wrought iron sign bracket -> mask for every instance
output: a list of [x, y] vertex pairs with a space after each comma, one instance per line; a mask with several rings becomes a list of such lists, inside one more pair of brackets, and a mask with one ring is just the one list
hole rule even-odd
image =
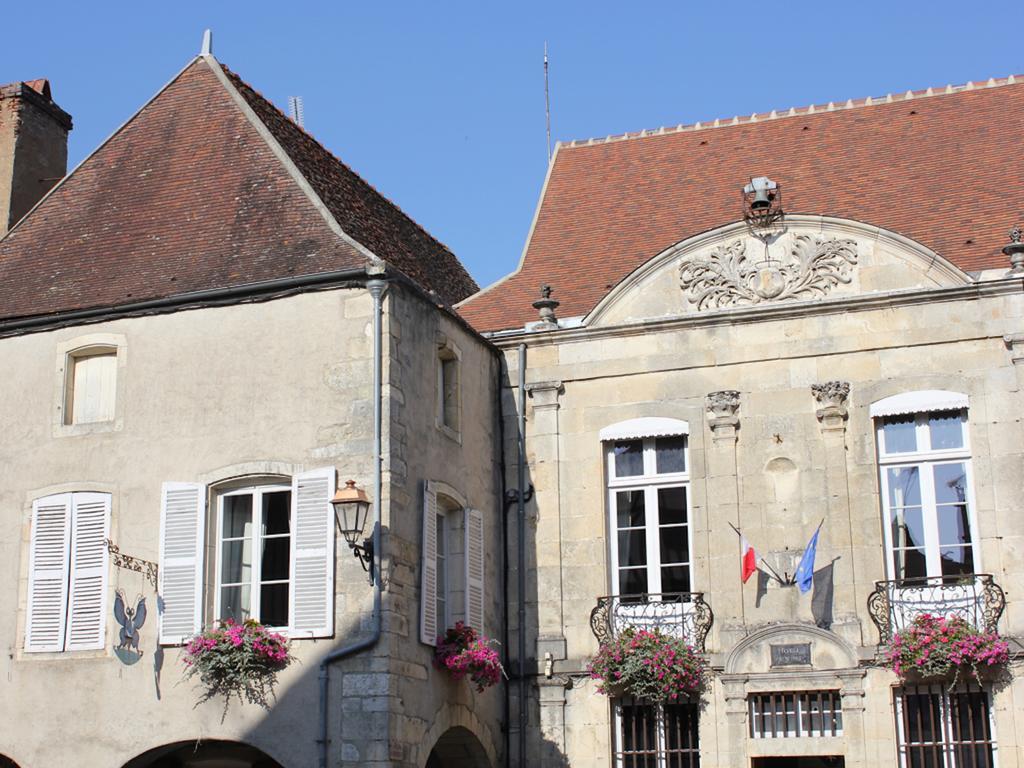
[[146, 579], [152, 584], [154, 589], [158, 589], [158, 564], [153, 562], [121, 553], [118, 546], [109, 539], [105, 540], [108, 551], [112, 556], [113, 563], [116, 567], [143, 574]]

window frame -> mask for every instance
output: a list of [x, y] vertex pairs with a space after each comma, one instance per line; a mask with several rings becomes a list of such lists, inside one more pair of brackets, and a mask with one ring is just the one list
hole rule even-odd
[[[611, 595], [621, 596], [618, 536], [620, 530], [627, 530], [619, 527], [616, 502], [618, 493], [624, 491], [640, 491], [644, 494], [645, 520], [645, 562], [642, 567], [646, 572], [648, 589], [643, 594], [663, 594], [661, 568], [685, 564], [689, 579], [689, 592], [695, 592], [695, 585], [692, 488], [689, 437], [687, 433], [646, 436], [620, 437], [604, 441], [607, 516], [611, 589]], [[669, 524], [664, 527], [686, 528], [688, 562], [662, 564], [661, 559], [661, 513], [657, 491], [670, 488], [683, 488], [685, 492], [685, 524]], [[642, 471], [641, 475], [617, 476], [615, 469], [615, 448], [617, 444], [640, 441], [642, 445]], [[657, 440], [681, 439], [683, 443], [683, 472], [657, 473]]]
[[[222, 620], [222, 592], [224, 585], [222, 580], [223, 554], [224, 498], [249, 495], [253, 498], [252, 507], [252, 532], [249, 538], [252, 547], [253, 561], [250, 565], [250, 577], [248, 586], [250, 590], [249, 617], [261, 622], [261, 588], [264, 583], [283, 584], [288, 586], [288, 601], [286, 616], [291, 616], [291, 587], [294, 576], [294, 561], [292, 555], [291, 539], [294, 535], [294, 522], [292, 514], [293, 501], [292, 497], [293, 487], [290, 481], [284, 482], [279, 480], [215, 490], [214, 513], [216, 517], [213, 583], [213, 612], [215, 620]], [[284, 538], [281, 534], [263, 535], [259, 533], [263, 520], [262, 498], [265, 493], [288, 492], [289, 542], [288, 558], [289, 564], [287, 581], [273, 580], [265, 582], [261, 578], [263, 543], [267, 538]], [[285, 634], [289, 633], [291, 628], [287, 619], [284, 626], [268, 625], [268, 629]]]
[[[450, 341], [446, 340], [438, 345], [435, 380], [436, 391], [435, 412], [435, 425], [449, 437], [457, 442], [461, 443], [462, 403], [462, 357], [461, 350]], [[445, 363], [453, 363], [455, 374], [454, 402], [452, 408], [454, 415], [454, 424], [448, 422], [448, 409], [446, 409], [446, 386]]]
[[[998, 737], [991, 689], [973, 684], [961, 684], [951, 690], [946, 683], [924, 685], [893, 687], [893, 712], [895, 723], [897, 766], [907, 768], [912, 762], [909, 756], [912, 749], [927, 751], [939, 758], [939, 768], [977, 768], [978, 764], [975, 760], [969, 765], [961, 765], [956, 751], [965, 745], [972, 746], [987, 745], [989, 749], [988, 759], [981, 764], [986, 768], [996, 768], [999, 763]], [[941, 730], [941, 740], [908, 742], [909, 716], [906, 711], [905, 697], [909, 694], [938, 697], [939, 726]], [[987, 717], [989, 739], [971, 740], [957, 739], [956, 721], [953, 715], [953, 697], [982, 694]]]
[[[919, 577], [902, 576], [898, 571], [893, 536], [893, 510], [890, 501], [889, 470], [917, 468], [924, 539], [922, 545], [925, 557], [925, 577], [929, 582], [969, 577], [982, 572], [974, 478], [969, 423], [969, 408], [940, 408], [905, 413], [876, 416], [874, 420], [877, 463], [879, 470], [880, 505], [883, 519], [883, 537], [886, 554], [886, 569], [891, 580], [899, 582], [909, 581]], [[935, 468], [940, 466], [960, 464], [964, 467], [966, 489], [964, 499], [967, 509], [973, 573], [960, 576], [944, 576], [942, 572], [939, 518], [939, 505], [935, 492]], [[929, 419], [933, 414], [958, 413], [962, 443], [960, 447], [945, 449], [932, 449]], [[914, 421], [915, 451], [888, 452], [884, 432], [887, 419], [912, 417]]]
[[[614, 768], [624, 768], [628, 765], [634, 766], [645, 765], [652, 756], [658, 768], [666, 768], [670, 765], [683, 765], [685, 760], [689, 768], [699, 768], [701, 763], [700, 744], [700, 707], [698, 702], [685, 700], [663, 704], [634, 699], [629, 696], [611, 700], [612, 714], [611, 718], [612, 734], [612, 764]], [[634, 750], [626, 754], [625, 747], [624, 724], [622, 711], [624, 706], [641, 707], [650, 709], [654, 718], [654, 727], [655, 747], [653, 756], [649, 751]], [[696, 712], [693, 746], [685, 749], [680, 746], [674, 749], [669, 747], [668, 722], [665, 711], [665, 706], [682, 706], [695, 708]]]
[[[126, 391], [127, 349], [126, 338], [123, 334], [93, 333], [75, 337], [56, 345], [56, 352], [53, 384], [52, 419], [51, 423], [52, 435], [57, 438], [100, 433], [121, 431], [124, 426], [125, 399]], [[67, 416], [73, 392], [70, 388], [73, 384], [73, 363], [76, 356], [85, 357], [90, 350], [106, 350], [115, 354], [116, 358], [113, 393], [113, 417], [109, 420], [71, 424]]]

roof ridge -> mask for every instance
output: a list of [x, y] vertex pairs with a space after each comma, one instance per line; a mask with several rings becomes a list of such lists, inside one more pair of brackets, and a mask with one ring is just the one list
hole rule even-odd
[[448, 246], [433, 235], [389, 197], [381, 192], [371, 183], [322, 143], [302, 125], [292, 119], [270, 99], [244, 79], [222, 61], [218, 60], [220, 65], [230, 77], [234, 78], [286, 119], [306, 137], [314, 143], [324, 152], [355, 177], [371, 191], [396, 210], [428, 238], [445, 250], [461, 264], [460, 260]]
[[949, 95], [969, 91], [1024, 83], [1024, 75], [1010, 75], [1004, 78], [990, 78], [984, 82], [969, 81], [961, 85], [948, 84], [940, 89], [932, 87], [917, 91], [909, 90], [900, 94], [889, 93], [884, 96], [849, 99], [841, 105], [831, 101], [824, 105], [813, 104], [803, 107], [792, 107], [784, 111], [775, 110], [765, 113], [754, 113], [748, 116], [735, 116], [728, 118], [717, 118], [710, 122], [699, 121], [692, 124], [681, 124], [618, 134], [611, 134], [602, 138], [576, 139], [558, 143], [559, 147], [574, 148], [643, 138], [742, 125], [791, 117], [804, 117], [811, 115], [907, 101], [915, 99]]

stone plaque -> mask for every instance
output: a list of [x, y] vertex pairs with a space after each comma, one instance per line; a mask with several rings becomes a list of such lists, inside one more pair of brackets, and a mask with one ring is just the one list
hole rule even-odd
[[799, 643], [774, 645], [770, 645], [771, 661], [771, 667], [790, 666], [795, 666], [800, 665], [807, 666], [811, 666], [811, 645], [808, 641], [807, 643]]

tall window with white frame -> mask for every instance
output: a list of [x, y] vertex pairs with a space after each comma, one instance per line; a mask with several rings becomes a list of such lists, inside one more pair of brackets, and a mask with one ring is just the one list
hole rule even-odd
[[889, 568], [894, 581], [904, 583], [932, 579], [942, 583], [954, 583], [975, 573], [977, 559], [975, 549], [976, 536], [972, 497], [972, 472], [966, 408], [888, 415], [876, 419], [880, 480]]
[[221, 619], [231, 618], [237, 621], [254, 619], [269, 627], [286, 628], [289, 620], [289, 585], [291, 577], [291, 485], [266, 485], [231, 490], [218, 495], [217, 529], [218, 533], [217, 558], [216, 616]]
[[611, 554], [614, 594], [621, 596], [664, 595], [663, 599], [690, 592], [692, 587], [688, 450], [686, 435], [615, 440], [606, 444], [608, 490], [609, 528], [613, 535]]

